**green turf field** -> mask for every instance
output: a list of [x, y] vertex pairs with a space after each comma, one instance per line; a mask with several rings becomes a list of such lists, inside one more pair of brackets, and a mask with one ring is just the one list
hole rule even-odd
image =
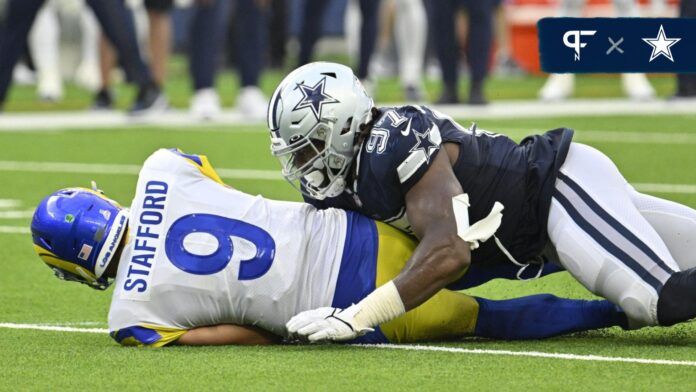
[[[0, 390], [122, 389], [127, 390], [161, 389], [174, 390], [207, 389], [355, 390], [412, 389], [453, 390], [651, 390], [694, 391], [696, 387], [696, 366], [589, 361], [455, 352], [415, 351], [339, 346], [288, 346], [255, 348], [192, 348], [174, 347], [156, 350], [121, 348], [105, 334], [57, 332], [0, 328]], [[91, 131], [0, 132], [0, 207], [0, 228], [28, 227], [30, 212], [43, 196], [63, 186], [88, 185], [93, 178], [110, 196], [128, 205], [137, 179], [132, 170], [158, 147], [178, 147], [187, 152], [207, 154], [228, 184], [250, 193], [259, 193], [272, 198], [299, 200], [297, 193], [282, 180], [241, 178], [250, 173], [233, 169], [253, 169], [258, 176], [278, 170], [276, 161], [270, 156], [267, 137], [262, 126], [190, 129], [134, 128]], [[657, 116], [506, 120], [481, 120], [479, 128], [505, 132], [517, 139], [528, 133], [566, 125], [577, 129], [577, 140], [591, 144], [611, 156], [630, 182], [647, 186], [651, 184], [696, 185], [696, 116]], [[59, 282], [32, 252], [31, 240], [28, 234], [13, 234], [0, 232], [0, 323], [48, 324], [81, 328], [105, 328], [111, 290], [100, 294], [79, 285]], [[470, 339], [457, 342], [428, 344], [456, 348], [569, 354], [686, 361], [696, 362], [696, 322], [671, 328], [624, 332], [617, 328], [540, 341], [502, 342]], [[494, 281], [470, 293], [498, 299], [541, 292], [586, 299], [592, 296], [564, 272], [532, 282]], [[696, 208], [696, 194], [687, 189], [681, 193], [658, 194]], [[80, 163], [85, 165], [50, 165], [34, 170], [40, 162]], [[92, 164], [106, 164], [110, 174], [98, 173], [105, 170]], [[634, 134], [659, 142], [647, 143]], [[622, 132], [631, 132], [624, 142], [620, 136]], [[6, 200], [18, 200], [19, 206]]]

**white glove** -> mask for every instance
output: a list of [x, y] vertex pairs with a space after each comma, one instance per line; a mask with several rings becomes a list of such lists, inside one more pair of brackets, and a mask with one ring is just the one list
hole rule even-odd
[[289, 334], [311, 342], [332, 341], [342, 341], [351, 340], [375, 330], [371, 328], [357, 325], [353, 317], [360, 309], [357, 305], [353, 305], [346, 309], [341, 309], [329, 307], [324, 307], [299, 313], [288, 321], [286, 325]]
[[453, 209], [457, 226], [457, 233], [460, 238], [469, 243], [471, 250], [477, 249], [480, 242], [484, 242], [494, 235], [501, 223], [502, 219], [502, 213], [504, 206], [500, 203], [496, 201], [490, 213], [484, 218], [470, 226], [468, 213], [469, 199], [467, 194], [461, 194], [453, 198]]

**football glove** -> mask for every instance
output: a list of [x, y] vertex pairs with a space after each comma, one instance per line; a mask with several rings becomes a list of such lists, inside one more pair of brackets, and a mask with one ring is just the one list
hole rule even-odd
[[357, 305], [352, 305], [350, 308], [343, 309], [328, 307], [324, 307], [302, 312], [298, 314], [289, 320], [286, 326], [290, 335], [297, 338], [314, 343], [329, 341], [342, 341], [351, 340], [370, 332], [375, 329], [364, 326], [357, 325], [354, 316], [361, 308]]

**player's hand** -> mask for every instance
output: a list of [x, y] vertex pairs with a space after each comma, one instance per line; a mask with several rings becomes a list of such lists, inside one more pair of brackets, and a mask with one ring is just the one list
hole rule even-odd
[[351, 340], [375, 330], [365, 326], [358, 326], [354, 320], [354, 316], [360, 308], [354, 305], [346, 309], [342, 309], [326, 307], [316, 309], [302, 312], [293, 317], [286, 325], [290, 335], [312, 342], [335, 341], [342, 341]]

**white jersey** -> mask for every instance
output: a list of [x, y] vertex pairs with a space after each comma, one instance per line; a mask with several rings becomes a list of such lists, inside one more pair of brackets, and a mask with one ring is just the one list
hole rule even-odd
[[184, 331], [195, 327], [222, 324], [254, 325], [281, 336], [286, 336], [285, 322], [300, 311], [331, 305], [337, 281], [346, 234], [347, 217], [345, 211], [333, 209], [319, 211], [307, 204], [267, 200], [260, 196], [252, 196], [223, 185], [204, 156], [188, 155], [172, 150], [159, 150], [147, 159], [139, 175], [136, 193], [131, 208], [127, 243], [120, 259], [109, 317], [109, 326], [113, 337], [125, 344], [165, 344], [179, 337]]

